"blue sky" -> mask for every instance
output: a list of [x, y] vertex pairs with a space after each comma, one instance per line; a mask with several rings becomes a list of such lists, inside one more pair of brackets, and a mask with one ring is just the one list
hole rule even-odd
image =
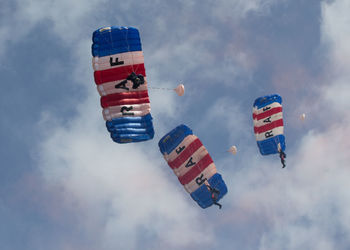
[[[34, 0], [8, 1], [0, 2], [0, 70], [2, 91], [0, 101], [1, 112], [0, 129], [1, 136], [0, 243], [3, 250], [31, 250], [190, 249], [221, 249], [274, 250], [315, 249], [320, 250], [349, 249], [350, 219], [349, 167], [350, 101], [350, 3], [346, 0], [323, 1], [309, 0], [278, 0], [158, 1], [133, 1]], [[98, 28], [112, 25], [138, 27], [141, 36], [149, 87], [173, 88], [182, 81], [187, 91], [182, 98], [170, 91], [149, 90], [156, 134], [152, 141], [127, 145], [119, 145], [111, 141], [105, 127], [94, 82], [90, 48], [92, 32]], [[230, 191], [222, 201], [223, 209], [211, 208], [203, 210], [194, 202], [179, 183], [159, 152], [157, 143], [163, 135], [181, 123], [187, 124], [201, 140], [213, 158]], [[261, 157], [256, 146], [251, 115], [255, 97], [279, 92], [283, 99], [286, 142], [287, 168], [282, 170], [278, 156]], [[232, 145], [238, 146], [237, 156], [231, 156], [226, 151]], [[306, 112], [306, 120], [302, 123], [298, 116]]]

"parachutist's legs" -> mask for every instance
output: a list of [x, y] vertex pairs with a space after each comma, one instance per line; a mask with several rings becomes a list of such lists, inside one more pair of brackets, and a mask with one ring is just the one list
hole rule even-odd
[[222, 205], [218, 203], [215, 201], [214, 200], [214, 204], [220, 207], [218, 208], [221, 209], [222, 207]]

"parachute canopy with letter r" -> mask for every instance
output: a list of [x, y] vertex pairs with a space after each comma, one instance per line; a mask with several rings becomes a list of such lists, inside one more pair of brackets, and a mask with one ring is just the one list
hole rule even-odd
[[219, 201], [227, 192], [227, 187], [220, 174], [217, 172], [216, 167], [210, 155], [197, 136], [193, 135], [192, 130], [185, 125], [180, 125], [161, 138], [158, 144], [161, 152], [170, 167], [174, 172], [178, 179], [185, 189], [198, 204], [201, 208], [206, 208], [214, 204], [214, 199], [213, 201], [211, 190], [215, 189], [217, 191], [217, 197], [215, 197], [215, 201]]
[[259, 149], [261, 154], [264, 155], [275, 154], [285, 150], [285, 144], [284, 129], [282, 107], [282, 98], [277, 94], [260, 97], [256, 99], [253, 105], [253, 115], [254, 131]]
[[101, 28], [93, 32], [92, 57], [92, 64], [94, 71], [94, 77], [97, 89], [101, 97], [100, 101], [103, 109], [102, 113], [103, 117], [106, 122], [106, 126], [113, 140], [118, 143], [124, 143], [144, 141], [152, 139], [154, 135], [152, 119], [150, 112], [150, 103], [148, 94], [147, 81], [144, 64], [144, 60], [139, 32], [136, 28], [130, 27], [121, 27], [113, 26]]

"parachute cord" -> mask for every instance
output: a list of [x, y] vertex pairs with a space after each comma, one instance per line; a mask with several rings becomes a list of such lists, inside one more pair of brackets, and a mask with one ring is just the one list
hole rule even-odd
[[[135, 69], [134, 64], [134, 59], [133, 50], [132, 52], [130, 50], [130, 45], [128, 41], [128, 37], [129, 29], [128, 27], [127, 30], [125, 38], [126, 41], [128, 46], [128, 52], [130, 52], [131, 52], [131, 53], [132, 58], [132, 70], [136, 75], [136, 70], [138, 70], [139, 66], [139, 64]], [[141, 39], [139, 35], [140, 45], [141, 43]], [[143, 53], [142, 49], [141, 52]]]
[[[130, 45], [128, 41], [128, 37], [129, 29], [128, 27], [126, 30], [125, 36], [125, 40], [127, 44], [128, 48], [127, 46], [128, 52], [130, 52]], [[132, 57], [132, 71], [136, 73], [134, 70], [134, 62], [133, 53], [131, 53]]]
[[[124, 37], [125, 41], [127, 44], [127, 51], [130, 52], [131, 52], [130, 49], [130, 45], [128, 39], [129, 28], [126, 28], [126, 32]], [[139, 66], [138, 65], [135, 69], [134, 64], [134, 57], [133, 53], [131, 53], [132, 59], [132, 63], [131, 68], [132, 66], [132, 70], [136, 75], [136, 70], [137, 70]], [[111, 28], [109, 32], [110, 33], [110, 37], [112, 46], [111, 46], [113, 50], [115, 48], [112, 33], [111, 35], [112, 31], [112, 27], [109, 28]], [[140, 44], [141, 42], [141, 37], [140, 39]]]
[[278, 148], [277, 147], [279, 154], [279, 156], [281, 160], [281, 162], [283, 166], [282, 168], [285, 168], [286, 167], [285, 162], [286, 154], [282, 151], [282, 147], [279, 137], [279, 135], [277, 135], [274, 139], [276, 143]]
[[173, 90], [175, 89], [167, 88], [153, 87], [147, 87], [151, 89], [164, 90]]
[[275, 144], [276, 142], [278, 152], [279, 152], [283, 149], [282, 148], [279, 138], [279, 135], [276, 135], [274, 138]]
[[112, 34], [112, 27], [110, 27], [109, 34], [110, 32], [111, 46], [112, 44], [111, 48], [112, 48], [109, 53], [112, 53], [112, 51], [114, 48], [113, 38], [111, 32]]

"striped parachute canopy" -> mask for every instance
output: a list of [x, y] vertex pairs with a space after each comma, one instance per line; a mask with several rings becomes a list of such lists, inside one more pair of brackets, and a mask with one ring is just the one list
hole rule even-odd
[[158, 144], [161, 152], [170, 167], [174, 172], [180, 182], [191, 196], [202, 208], [206, 208], [214, 204], [214, 202], [210, 188], [215, 188], [218, 192], [215, 202], [219, 201], [227, 192], [227, 188], [220, 174], [218, 174], [214, 163], [208, 152], [199, 139], [193, 134], [191, 129], [184, 125], [180, 125], [161, 138]]
[[97, 89], [101, 97], [100, 101], [103, 109], [102, 113], [108, 130], [113, 140], [118, 143], [124, 143], [144, 141], [152, 139], [154, 135], [152, 119], [150, 112], [150, 104], [147, 87], [147, 81], [145, 72], [144, 61], [139, 32], [136, 28], [128, 27], [119, 27], [113, 26], [98, 29], [93, 33], [92, 56], [93, 54], [92, 63], [94, 71], [94, 77]]
[[275, 154], [285, 150], [285, 138], [283, 134], [284, 126], [283, 126], [282, 99], [278, 94], [273, 94], [275, 95], [271, 95], [257, 98], [254, 103], [253, 108], [253, 113], [254, 131], [259, 149], [261, 154], [264, 155]]

